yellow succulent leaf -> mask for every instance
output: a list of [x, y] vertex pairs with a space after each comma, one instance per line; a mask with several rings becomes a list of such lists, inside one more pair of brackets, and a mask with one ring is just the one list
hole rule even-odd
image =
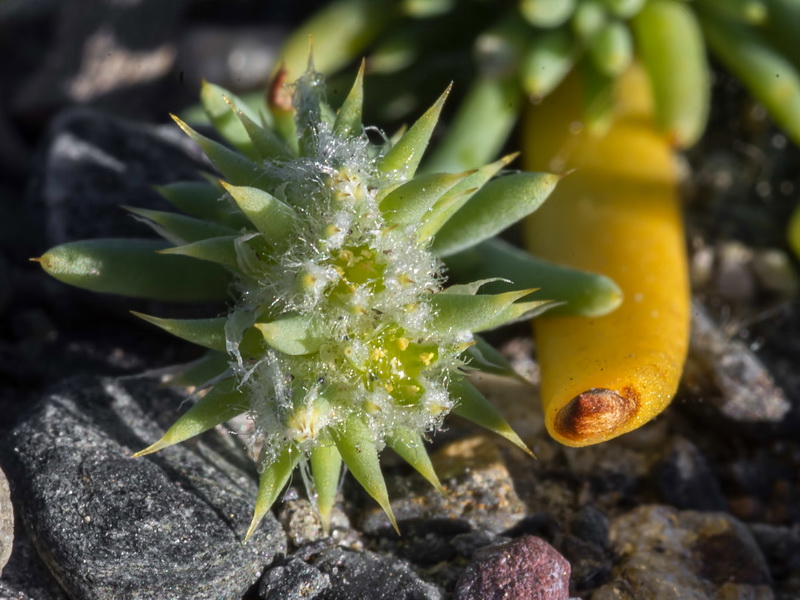
[[676, 162], [667, 140], [654, 128], [649, 88], [644, 74], [637, 66], [622, 76], [615, 93], [615, 119], [603, 136], [591, 136], [580, 128], [580, 81], [573, 78], [529, 113], [526, 120], [523, 156], [527, 170], [576, 171], [563, 179], [549, 201], [526, 224], [528, 249], [545, 259], [605, 274], [619, 284], [625, 296], [621, 307], [604, 317], [559, 317], [538, 320], [534, 326], [541, 371], [541, 392], [547, 430], [559, 442], [575, 447], [601, 442], [638, 428], [661, 412], [670, 402], [678, 386], [687, 350], [689, 329], [689, 291]]

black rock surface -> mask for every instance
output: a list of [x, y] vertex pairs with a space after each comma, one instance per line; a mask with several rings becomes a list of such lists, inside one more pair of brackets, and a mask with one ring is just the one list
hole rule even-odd
[[264, 600], [316, 600], [322, 598], [323, 593], [330, 588], [330, 577], [297, 557], [277, 561], [264, 575], [259, 586], [259, 597]]
[[442, 600], [444, 596], [441, 590], [434, 586], [425, 582], [403, 561], [394, 557], [381, 555], [371, 552], [355, 552], [340, 548], [332, 548], [319, 555], [313, 562], [314, 567], [329, 577], [330, 586], [320, 598], [327, 600]]
[[131, 454], [155, 441], [181, 405], [182, 396], [142, 379], [72, 378], [50, 391], [13, 430], [3, 450], [3, 461], [12, 487], [12, 497], [38, 554], [72, 599], [166, 599], [239, 598], [257, 581], [263, 568], [286, 549], [286, 537], [271, 514], [245, 546], [242, 542], [255, 500], [256, 484], [241, 453], [217, 433], [208, 434], [201, 442], [184, 444], [144, 458], [132, 459]]
[[45, 206], [47, 241], [51, 246], [69, 241], [102, 237], [157, 237], [148, 227], [125, 215], [122, 205], [171, 211], [170, 205], [155, 191], [154, 186], [181, 180], [197, 179], [199, 169], [212, 170], [209, 164], [191, 140], [174, 125], [152, 125], [110, 116], [88, 108], [75, 108], [62, 112], [51, 125], [41, 170], [35, 190], [36, 200]]

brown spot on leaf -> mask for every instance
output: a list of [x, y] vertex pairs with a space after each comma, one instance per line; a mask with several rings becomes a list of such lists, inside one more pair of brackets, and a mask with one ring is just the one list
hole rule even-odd
[[556, 431], [565, 438], [575, 442], [594, 443], [608, 439], [614, 431], [626, 424], [639, 410], [640, 400], [638, 392], [630, 386], [618, 391], [602, 388], [591, 389], [576, 396], [559, 411], [555, 418], [554, 426]]

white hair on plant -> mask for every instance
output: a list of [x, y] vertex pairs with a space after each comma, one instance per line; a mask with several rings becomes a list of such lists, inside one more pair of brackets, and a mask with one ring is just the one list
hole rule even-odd
[[[427, 325], [433, 315], [423, 296], [442, 290], [441, 263], [421, 244], [408, 244], [412, 234], [409, 227], [399, 230], [388, 227], [378, 206], [377, 195], [382, 178], [376, 163], [379, 157], [364, 133], [353, 136], [336, 136], [328, 122], [305, 119], [297, 134], [306, 140], [306, 156], [265, 164], [265, 170], [281, 181], [280, 196], [296, 198], [294, 203], [305, 217], [303, 232], [287, 232], [294, 237], [275, 262], [259, 265], [246, 243], [255, 236], [248, 233], [237, 240], [236, 248], [240, 263], [252, 276], [241, 282], [243, 304], [231, 312], [235, 324], [225, 328], [233, 369], [246, 384], [256, 434], [254, 443], [264, 448], [260, 459], [264, 468], [275, 460], [277, 449], [293, 443], [307, 455], [329, 426], [346, 421], [352, 414], [364, 412], [373, 438], [382, 445], [385, 433], [400, 424], [425, 433], [438, 426], [449, 405], [446, 386], [435, 382], [462, 363], [451, 356], [446, 370], [439, 366], [423, 377], [418, 373], [416, 383], [397, 383], [408, 388], [402, 393], [420, 396], [417, 408], [396, 404], [392, 382], [381, 386], [368, 381], [377, 372], [400, 381], [407, 377], [401, 360], [382, 347], [410, 337], [435, 345], [434, 356], [460, 353], [448, 338], [431, 342]], [[250, 319], [241, 317], [269, 298], [274, 313], [299, 315], [325, 323], [329, 331], [326, 351], [303, 357], [282, 356], [271, 350], [252, 366], [243, 362], [239, 347]], [[298, 114], [319, 115], [320, 85], [317, 74], [307, 74], [295, 85], [294, 102]], [[325, 395], [334, 389], [338, 401], [334, 410]], [[385, 339], [387, 331], [404, 333]]]

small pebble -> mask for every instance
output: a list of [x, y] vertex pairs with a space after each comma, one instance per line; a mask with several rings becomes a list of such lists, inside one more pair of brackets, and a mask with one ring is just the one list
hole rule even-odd
[[614, 569], [611, 582], [597, 589], [590, 600], [690, 600], [733, 599], [772, 600], [771, 577], [765, 559], [748, 528], [726, 513], [716, 512], [680, 511], [671, 507], [656, 505], [643, 505], [618, 517], [611, 522], [612, 549], [621, 557]]
[[511, 542], [486, 548], [477, 553], [474, 559], [460, 579], [454, 593], [454, 600], [567, 600], [569, 593], [570, 563], [544, 540], [531, 536], [524, 536]]

